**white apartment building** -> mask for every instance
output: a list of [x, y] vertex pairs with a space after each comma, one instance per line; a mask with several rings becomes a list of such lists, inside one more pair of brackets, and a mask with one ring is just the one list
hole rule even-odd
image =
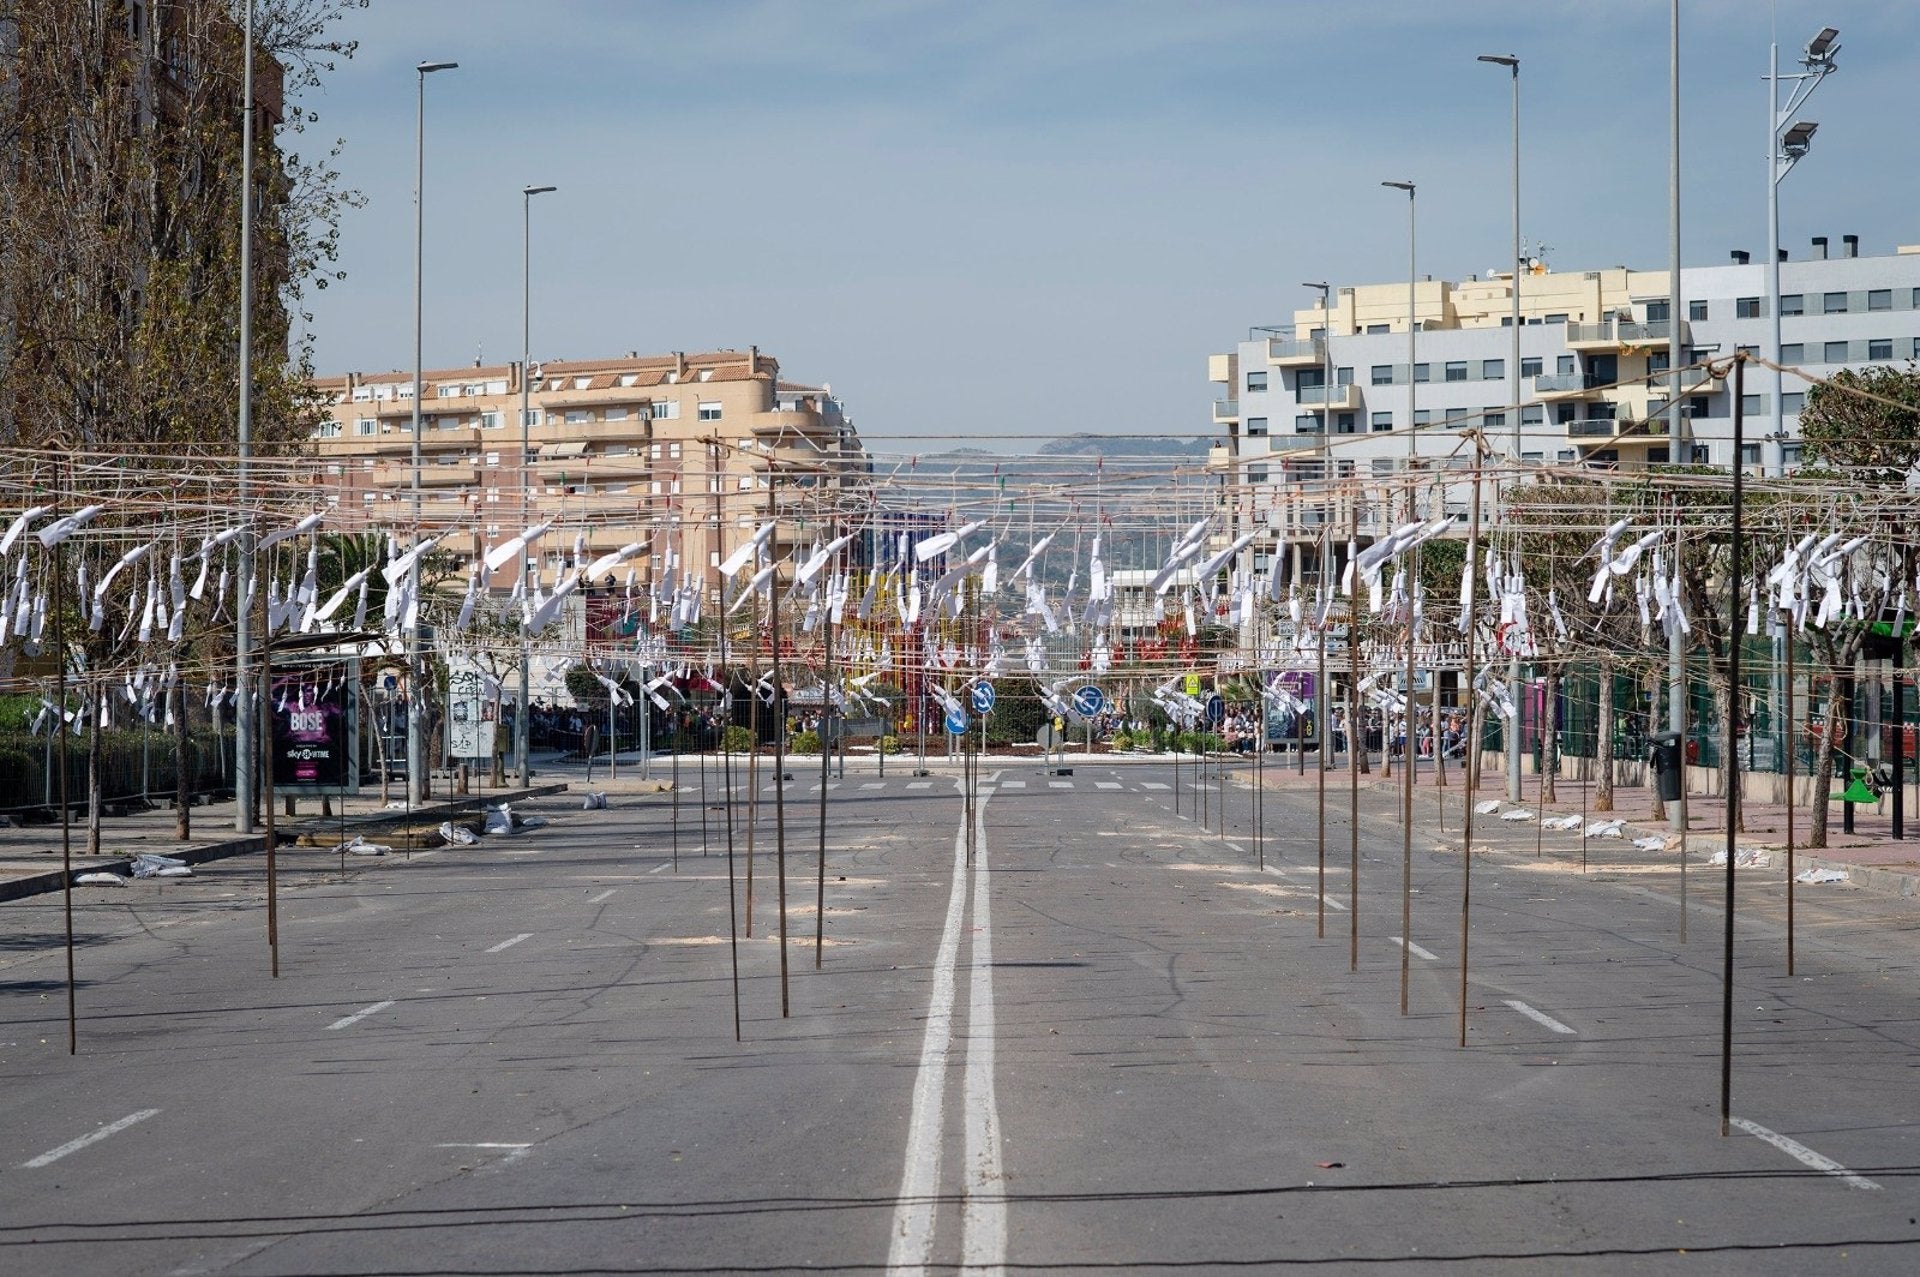
[[[1393, 475], [1406, 463], [1410, 440], [1426, 466], [1466, 463], [1461, 430], [1478, 423], [1501, 456], [1512, 453], [1511, 402], [1520, 400], [1520, 457], [1535, 462], [1633, 470], [1677, 461], [1732, 466], [1732, 408], [1730, 383], [1699, 370], [1681, 373], [1681, 411], [1666, 413], [1669, 330], [1674, 317], [1667, 270], [1550, 271], [1537, 262], [1520, 277], [1520, 361], [1512, 366], [1512, 271], [1456, 282], [1422, 279], [1414, 286], [1415, 345], [1409, 397], [1407, 280], [1334, 289], [1330, 314], [1318, 304], [1296, 311], [1290, 323], [1253, 329], [1233, 352], [1210, 357], [1209, 377], [1221, 388], [1212, 415], [1227, 437], [1214, 454], [1246, 512], [1291, 536], [1318, 536], [1321, 526], [1346, 517], [1327, 505], [1300, 506], [1288, 490], [1320, 475]], [[1846, 236], [1837, 256], [1820, 237], [1807, 257], [1781, 264], [1781, 361], [1820, 376], [1869, 364], [1901, 364], [1920, 355], [1920, 245], [1879, 256], [1859, 256], [1857, 237]], [[1768, 357], [1771, 339], [1764, 265], [1737, 251], [1729, 264], [1682, 269], [1680, 339], [1683, 368], [1744, 350]], [[1768, 448], [1774, 424], [1772, 374], [1750, 365], [1745, 386], [1744, 465], [1796, 465], [1800, 459], [1797, 419], [1808, 385], [1789, 375], [1781, 383], [1782, 434]]]

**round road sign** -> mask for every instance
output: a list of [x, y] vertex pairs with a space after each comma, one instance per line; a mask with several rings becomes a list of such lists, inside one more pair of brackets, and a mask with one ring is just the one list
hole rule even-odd
[[995, 688], [989, 683], [982, 682], [975, 685], [972, 689], [970, 695], [971, 704], [975, 712], [982, 714], [991, 713], [996, 703]]
[[968, 720], [964, 709], [956, 706], [948, 711], [945, 717], [945, 728], [948, 733], [956, 736], [964, 734], [968, 729]]
[[1216, 725], [1224, 721], [1226, 708], [1223, 697], [1217, 693], [1213, 693], [1205, 703], [1205, 717], [1208, 723]]
[[1092, 717], [1100, 713], [1105, 706], [1106, 700], [1104, 693], [1097, 685], [1088, 684], [1080, 687], [1074, 691], [1071, 701], [1072, 706], [1077, 713], [1085, 717]]

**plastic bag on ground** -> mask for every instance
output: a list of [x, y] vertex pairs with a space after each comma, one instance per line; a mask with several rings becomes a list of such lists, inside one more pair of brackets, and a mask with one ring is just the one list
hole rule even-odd
[[183, 860], [153, 853], [141, 853], [134, 858], [131, 868], [132, 876], [139, 879], [163, 877], [181, 877], [192, 876], [192, 871]]
[[1577, 813], [1565, 816], [1548, 819], [1541, 822], [1544, 828], [1556, 831], [1570, 831], [1580, 826], [1582, 819]]
[[354, 838], [339, 844], [334, 848], [335, 853], [362, 856], [383, 856], [390, 853], [391, 848], [387, 845], [368, 842], [363, 835], [356, 835]]
[[1846, 882], [1849, 876], [1845, 871], [1820, 868], [1811, 868], [1797, 875], [1796, 881], [1803, 884], [1818, 885]]
[[515, 818], [508, 804], [503, 803], [498, 807], [487, 809], [483, 819], [483, 834], [511, 834], [516, 832]]
[[[1734, 861], [1736, 868], [1764, 868], [1771, 862], [1767, 852], [1753, 848], [1736, 848]], [[1709, 863], [1715, 866], [1725, 866], [1727, 862], [1727, 852], [1723, 849], [1712, 853]]]
[[106, 886], [126, 887], [129, 883], [128, 879], [117, 874], [106, 872], [89, 872], [77, 875], [74, 880], [74, 885], [81, 886], [99, 885]]
[[606, 792], [595, 791], [584, 794], [583, 810], [606, 810], [608, 805]]
[[480, 841], [479, 836], [465, 826], [448, 821], [440, 824], [439, 833], [446, 844], [456, 846], [474, 846]]
[[1476, 804], [1474, 809], [1477, 814], [1490, 815], [1498, 811], [1501, 805], [1500, 801], [1495, 798]]
[[1528, 810], [1515, 808], [1500, 814], [1499, 819], [1505, 821], [1514, 822], [1531, 821], [1535, 814]]

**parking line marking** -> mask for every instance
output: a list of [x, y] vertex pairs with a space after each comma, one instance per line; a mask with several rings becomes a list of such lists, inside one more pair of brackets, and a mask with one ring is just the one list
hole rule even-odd
[[598, 904], [604, 902], [614, 894], [617, 889], [608, 889], [589, 899], [586, 903], [591, 904]]
[[160, 1109], [143, 1109], [68, 1142], [36, 1157], [23, 1164], [23, 1169], [39, 1169], [111, 1136], [159, 1113]]
[[1505, 1003], [1517, 1012], [1557, 1033], [1569, 1035], [1576, 1035], [1576, 1030], [1518, 1000], [1505, 998]]
[[1876, 1182], [1854, 1173], [1844, 1166], [1796, 1141], [1746, 1119], [1735, 1117], [1730, 1119], [1730, 1125], [1751, 1134], [1810, 1167], [1841, 1179], [1851, 1187], [1864, 1190], [1878, 1190], [1882, 1187]]
[[497, 944], [485, 950], [485, 954], [493, 954], [501, 952], [531, 937], [535, 933], [521, 933]]
[[1406, 940], [1402, 937], [1393, 936], [1389, 938], [1395, 943], [1403, 946], [1414, 956], [1430, 961], [1437, 961], [1437, 955], [1419, 945]]
[[339, 1019], [327, 1026], [327, 1030], [337, 1030], [349, 1027], [368, 1017], [395, 1005], [395, 1000], [384, 1000], [363, 1008]]

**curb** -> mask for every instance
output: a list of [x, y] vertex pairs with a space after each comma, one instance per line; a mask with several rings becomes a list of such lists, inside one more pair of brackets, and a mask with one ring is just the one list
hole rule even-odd
[[[429, 819], [437, 821], [481, 807], [567, 792], [569, 785], [563, 781], [524, 789], [448, 800], [410, 811], [380, 811], [346, 819], [310, 818], [275, 828], [276, 844], [290, 845], [303, 834], [317, 832], [365, 832]], [[265, 835], [248, 835], [162, 853], [193, 865], [264, 851]], [[57, 869], [0, 881], [0, 903], [62, 890], [66, 879], [65, 871]], [[134, 857], [95, 858], [73, 872], [130, 872]]]

